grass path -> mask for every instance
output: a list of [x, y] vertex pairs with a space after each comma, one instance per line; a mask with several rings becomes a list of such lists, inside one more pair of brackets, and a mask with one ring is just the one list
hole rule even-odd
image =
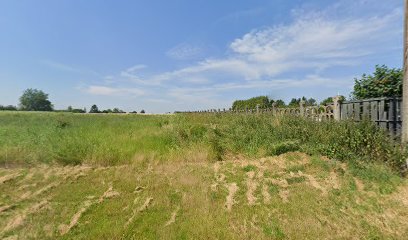
[[222, 239], [317, 239], [383, 238], [404, 239], [408, 231], [408, 182], [403, 183], [398, 190], [390, 194], [383, 194], [375, 183], [360, 179], [351, 174], [346, 165], [325, 158], [294, 152], [274, 157], [251, 159], [232, 157], [222, 162], [210, 163], [204, 158], [189, 162], [170, 163], [151, 160], [145, 164], [124, 165], [113, 167], [98, 167], [80, 166], [74, 167], [42, 166], [30, 168], [0, 169], [0, 238], [18, 239]]

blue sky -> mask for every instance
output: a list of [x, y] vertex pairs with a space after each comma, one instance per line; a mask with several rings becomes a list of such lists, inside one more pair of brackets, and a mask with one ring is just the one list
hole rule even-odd
[[118, 107], [127, 111], [144, 109], [148, 112], [171, 112], [175, 110], [193, 110], [230, 107], [233, 100], [262, 95], [288, 100], [293, 97], [307, 96], [322, 99], [339, 93], [348, 96], [353, 86], [353, 78], [373, 71], [375, 64], [385, 64], [391, 67], [402, 67], [403, 1], [399, 0], [236, 0], [232, 1], [198, 0], [174, 0], [170, 1], [146, 0], [123, 1], [71, 0], [0, 0], [0, 105], [18, 104], [18, 99], [25, 88], [38, 88], [48, 93], [57, 110], [71, 106], [81, 108], [96, 104], [102, 109]]

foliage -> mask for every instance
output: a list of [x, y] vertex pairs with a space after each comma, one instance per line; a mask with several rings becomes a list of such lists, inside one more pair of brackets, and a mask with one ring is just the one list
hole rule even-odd
[[272, 107], [273, 103], [276, 103], [277, 108], [278, 107], [285, 107], [286, 105], [284, 101], [280, 99], [276, 100], [274, 100], [266, 96], [257, 96], [259, 97], [255, 97], [245, 100], [237, 100], [233, 102], [232, 108], [233, 110], [237, 110], [254, 109], [259, 105], [260, 108], [268, 108]]
[[92, 105], [89, 111], [89, 113], [100, 113], [99, 109], [98, 109], [97, 105], [93, 104], [95, 105]]
[[313, 106], [317, 105], [317, 103], [315, 99], [311, 98], [309, 98], [309, 99], [303, 96], [302, 98], [292, 98], [288, 105], [290, 107], [298, 107], [300, 106], [300, 102], [303, 100], [304, 101], [306, 106]]
[[20, 98], [20, 108], [25, 111], [51, 111], [53, 110], [53, 106], [49, 100], [48, 99], [48, 94], [47, 94], [40, 90], [29, 88], [31, 89], [26, 89], [23, 94]]
[[[322, 101], [321, 101], [320, 105], [326, 105], [326, 106], [330, 104], [333, 104], [333, 98], [331, 97], [329, 97], [327, 98]], [[346, 97], [341, 95], [340, 96], [340, 102], [342, 102], [346, 100]]]
[[75, 113], [86, 113], [86, 110], [84, 109], [72, 109], [72, 111], [70, 112]]
[[17, 111], [17, 107], [12, 105], [8, 105], [6, 106], [0, 105], [0, 111]]
[[354, 91], [350, 95], [355, 99], [362, 99], [382, 97], [388, 97], [401, 96], [402, 94], [403, 73], [401, 69], [392, 68], [391, 69], [384, 65], [382, 66], [377, 65], [373, 74], [371, 75], [363, 74], [360, 79], [355, 79]]
[[270, 106], [271, 104], [271, 102], [267, 96], [257, 96], [259, 97], [254, 97], [247, 100], [237, 100], [233, 102], [232, 109], [236, 110], [239, 109], [255, 109], [258, 104], [260, 108], [265, 108]]
[[141, 110], [140, 113], [143, 114], [145, 113], [145, 110]]
[[282, 100], [280, 99], [275, 101], [276, 105], [276, 107], [281, 108], [285, 107], [286, 105], [286, 103]]

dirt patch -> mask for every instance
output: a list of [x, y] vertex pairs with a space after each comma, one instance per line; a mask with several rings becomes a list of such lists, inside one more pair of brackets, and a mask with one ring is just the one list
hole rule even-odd
[[138, 186], [137, 186], [134, 191], [134, 193], [138, 193], [142, 192], [145, 188], [146, 187]]
[[262, 192], [264, 204], [269, 204], [271, 202], [271, 198], [270, 194], [268, 190], [268, 187], [265, 183], [262, 187]]
[[392, 199], [393, 198], [397, 200], [407, 207], [408, 207], [408, 185], [404, 184], [406, 185], [399, 187], [397, 191], [392, 195]]
[[83, 204], [83, 206], [79, 211], [75, 213], [71, 219], [70, 223], [67, 225], [63, 224], [59, 226], [59, 230], [61, 235], [64, 235], [70, 231], [78, 222], [83, 213], [84, 213], [95, 203], [90, 200], [86, 200]]
[[54, 188], [58, 186], [59, 185], [61, 184], [58, 182], [54, 182], [56, 183], [52, 183], [38, 190], [31, 195], [31, 197], [33, 197], [37, 196]]
[[17, 178], [22, 175], [19, 173], [13, 173], [15, 174], [11, 174], [4, 176], [0, 177], [0, 185], [12, 180]]
[[0, 206], [0, 213], [4, 212], [15, 207], [15, 205], [7, 205], [3, 206]]
[[286, 179], [276, 179], [269, 178], [265, 179], [265, 180], [273, 184], [274, 185], [276, 185], [283, 188], [287, 188], [289, 185]]
[[116, 191], [114, 191], [112, 186], [110, 186], [107, 191], [105, 191], [103, 195], [99, 198], [98, 202], [101, 203], [106, 199], [112, 198], [120, 195], [120, 193]]
[[48, 200], [45, 200], [33, 205], [19, 214], [16, 215], [13, 219], [9, 221], [5, 228], [4, 228], [2, 232], [3, 234], [15, 229], [20, 226], [24, 224], [24, 222], [28, 215], [33, 214], [37, 212], [43, 208], [49, 203]]
[[304, 174], [305, 178], [306, 176], [308, 180], [310, 185], [316, 189], [320, 190], [322, 193], [322, 195], [327, 195], [327, 191], [324, 187], [323, 188], [320, 184], [312, 175]]
[[176, 219], [177, 214], [180, 209], [180, 207], [177, 207], [176, 210], [175, 209], [171, 215], [170, 219], [166, 222], [165, 227], [170, 225], [174, 223]]
[[289, 201], [289, 191], [287, 190], [279, 190], [279, 196], [282, 200], [284, 203], [288, 203]]
[[248, 202], [249, 205], [255, 205], [257, 200], [257, 199], [255, 196], [255, 191], [257, 190], [258, 184], [259, 183], [254, 180], [255, 172], [253, 171], [251, 171], [247, 173], [247, 180], [246, 182], [247, 186], [247, 190], [246, 195]]
[[[132, 224], [133, 220], [139, 212], [142, 212], [148, 209], [148, 208], [151, 204], [154, 198], [150, 197], [148, 198], [147, 198], [142, 206], [137, 210], [134, 209], [132, 214], [131, 216], [126, 223], [125, 226], [126, 228], [131, 222]], [[134, 202], [135, 205], [137, 203], [139, 198], [136, 198]]]
[[229, 183], [231, 184], [226, 184], [226, 186], [228, 190], [228, 194], [226, 198], [226, 201], [225, 206], [228, 211], [230, 211], [232, 210], [232, 206], [237, 202], [234, 199], [234, 197], [239, 188], [238, 187], [236, 183]]
[[62, 236], [68, 233], [72, 228], [76, 226], [83, 213], [84, 213], [93, 205], [98, 203], [102, 203], [105, 199], [112, 198], [120, 195], [120, 193], [113, 190], [112, 186], [108, 188], [108, 190], [103, 193], [97, 201], [93, 200], [94, 199], [93, 195], [91, 198], [87, 196], [88, 200], [87, 199], [83, 204], [83, 205], [79, 211], [75, 213], [71, 219], [70, 223], [68, 225], [64, 224], [59, 225], [59, 229], [61, 236]]
[[150, 197], [146, 199], [144, 204], [140, 207], [138, 211], [141, 212], [145, 211], [151, 204], [153, 200], [153, 199], [154, 198]]
[[340, 183], [337, 177], [337, 174], [336, 173], [332, 171], [330, 174], [328, 181], [330, 185], [331, 185], [333, 189], [335, 189], [339, 190], [340, 188]]
[[364, 189], [365, 187], [363, 182], [359, 179], [355, 177], [354, 176], [354, 180], [358, 191], [364, 191]]

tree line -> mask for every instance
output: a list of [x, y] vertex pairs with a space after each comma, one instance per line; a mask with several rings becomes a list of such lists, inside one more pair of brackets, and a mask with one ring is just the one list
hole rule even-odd
[[[75, 108], [71, 106], [64, 110], [55, 110], [53, 105], [49, 99], [49, 95], [45, 93], [41, 90], [35, 89], [30, 88], [25, 90], [22, 95], [19, 99], [19, 107], [11, 105], [4, 106], [0, 104], [0, 110], [7, 111], [47, 111], [64, 112], [81, 113], [85, 113], [87, 112], [86, 108], [81, 109]], [[118, 108], [108, 109], [104, 110], [100, 110], [95, 104], [90, 107], [89, 113], [124, 113], [126, 112]], [[140, 113], [145, 113], [145, 111], [141, 109]], [[133, 111], [130, 113], [137, 113], [137, 111]]]
[[[402, 96], [403, 74], [402, 69], [396, 68], [389, 68], [384, 65], [377, 65], [373, 73], [371, 74], [364, 74], [359, 78], [354, 78], [354, 87], [349, 97], [350, 100], [357, 100], [384, 97], [398, 97]], [[244, 100], [237, 100], [233, 102], [232, 109], [254, 109], [257, 105], [262, 108], [272, 107], [275, 102], [277, 107], [298, 107], [302, 99], [305, 102], [306, 106], [314, 106], [319, 103], [313, 98], [308, 98], [304, 97], [300, 98], [292, 98], [290, 102], [286, 104], [283, 100], [280, 99], [276, 100], [272, 99], [267, 96], [259, 96]], [[334, 102], [331, 96], [320, 102], [320, 105], [328, 105]], [[347, 97], [343, 96], [340, 96], [340, 101], [345, 101]]]

